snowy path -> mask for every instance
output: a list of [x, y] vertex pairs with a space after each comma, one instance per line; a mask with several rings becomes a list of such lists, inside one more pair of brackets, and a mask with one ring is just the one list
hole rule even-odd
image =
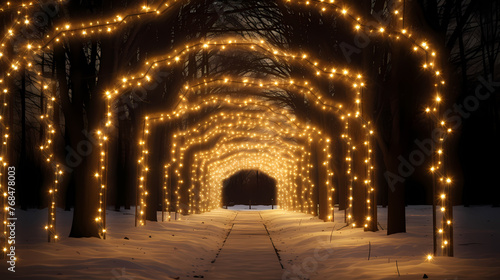
[[221, 251], [212, 268], [204, 277], [210, 280], [223, 279], [256, 280], [277, 280], [282, 278], [282, 269], [272, 243], [269, 237], [259, 212], [249, 211], [240, 211], [233, 221], [234, 225]]
[[[47, 220], [47, 210], [17, 211], [19, 224], [16, 228], [16, 255], [18, 260], [15, 274], [6, 269], [11, 266], [4, 260], [0, 262], [0, 279], [41, 280], [137, 280], [163, 279], [168, 280], [194, 280], [202, 278], [212, 280], [262, 279], [277, 280], [307, 279], [314, 280], [334, 279], [349, 280], [385, 280], [389, 279], [408, 280], [423, 279], [424, 272], [431, 280], [500, 280], [500, 209], [488, 206], [472, 207], [454, 206], [456, 258], [437, 257], [430, 261], [425, 256], [432, 251], [432, 212], [430, 206], [409, 206], [406, 213], [408, 233], [387, 236], [385, 229], [372, 233], [356, 228], [345, 228], [338, 230], [343, 224], [326, 223], [308, 214], [275, 210], [240, 211], [220, 209], [201, 214], [185, 216], [180, 219], [167, 222], [150, 222], [144, 227], [134, 227], [134, 210], [108, 211], [109, 233], [107, 240], [92, 238], [68, 238], [71, 226], [72, 212], [57, 208], [59, 243], [47, 243], [44, 227]], [[378, 207], [377, 211], [382, 227], [386, 228], [387, 208]], [[279, 253], [284, 270], [280, 265], [264, 225], [265, 224]], [[335, 221], [342, 221], [344, 213], [335, 208]], [[228, 236], [228, 230], [233, 224], [233, 228]], [[218, 258], [211, 264], [218, 251]]]

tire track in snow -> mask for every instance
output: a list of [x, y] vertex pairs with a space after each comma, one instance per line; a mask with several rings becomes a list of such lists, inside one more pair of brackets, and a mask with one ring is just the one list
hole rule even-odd
[[274, 249], [279, 262], [282, 269], [284, 269], [284, 267], [282, 263], [281, 258], [279, 254], [279, 252], [275, 246], [273, 241], [271, 237], [267, 227], [264, 221], [260, 212], [260, 211], [258, 212], [264, 226], [264, 228], [265, 228], [272, 245]]
[[233, 218], [231, 222], [231, 226], [226, 236], [225, 237], [221, 246], [216, 254], [215, 258], [211, 261], [212, 265], [216, 261], [221, 251], [233, 228], [235, 223], [234, 222], [238, 214], [238, 212], [236, 212], [236, 214]]

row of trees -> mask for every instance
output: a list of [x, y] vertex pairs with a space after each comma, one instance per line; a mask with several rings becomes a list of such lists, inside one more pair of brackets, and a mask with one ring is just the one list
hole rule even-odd
[[[113, 30], [111, 35], [75, 36], [57, 45], [38, 59], [44, 76], [54, 80], [53, 90], [57, 92], [59, 109], [54, 118], [58, 126], [56, 141], [58, 159], [68, 167], [59, 196], [60, 202], [66, 209], [75, 208], [71, 236], [97, 236], [94, 217], [97, 187], [91, 177], [99, 159], [97, 147], [92, 147], [81, 155], [81, 143], [90, 140], [95, 130], [100, 128], [105, 111], [102, 93], [113, 86], [119, 77], [134, 73], [144, 65], [144, 60], [162, 54], [193, 40], [232, 36], [243, 38], [262, 38], [278, 48], [295, 52], [306, 52], [331, 64], [346, 65], [362, 72], [369, 86], [363, 93], [363, 114], [373, 121], [377, 131], [376, 156], [376, 183], [379, 203], [389, 206], [388, 233], [405, 232], [405, 204], [410, 203], [428, 203], [432, 201], [431, 180], [425, 163], [390, 187], [385, 175], [387, 171], [399, 175], [398, 167], [411, 151], [419, 149], [414, 140], [428, 138], [432, 122], [424, 116], [422, 106], [431, 99], [430, 78], [422, 70], [420, 58], [414, 55], [408, 42], [385, 36], [373, 36], [368, 29], [355, 32], [352, 23], [332, 13], [322, 13], [316, 8], [288, 4], [284, 1], [219, 1], [197, 0], [175, 4], [162, 16], [133, 19], [134, 23]], [[386, 0], [357, 0], [349, 2], [349, 8], [362, 15], [362, 20], [397, 29], [405, 27], [417, 34], [424, 34], [438, 51], [439, 61], [449, 82], [444, 94], [447, 104], [464, 104], [480, 82], [478, 76], [487, 81], [498, 80], [499, 27], [498, 20], [498, 3], [494, 1], [406, 1], [396, 16], [394, 12], [395, 2]], [[256, 77], [298, 77], [314, 81], [314, 74], [302, 67], [244, 52], [214, 53], [193, 54], [183, 66], [162, 71], [149, 89], [125, 93], [114, 105], [118, 116], [110, 157], [109, 202], [117, 209], [134, 205], [137, 144], [144, 113], [163, 110], [172, 106], [182, 85], [191, 79], [226, 73]], [[453, 203], [486, 203], [498, 205], [498, 188], [490, 188], [498, 163], [494, 160], [499, 154], [498, 142], [499, 136], [499, 95], [492, 95], [467, 117], [461, 116], [462, 123], [446, 151], [455, 179]], [[43, 163], [37, 148], [44, 132], [38, 120], [45, 101], [43, 95], [32, 87], [37, 81], [21, 68], [11, 83], [13, 135], [12, 146], [13, 162], [20, 168], [19, 197], [22, 208], [46, 206], [45, 175], [48, 169]], [[5, 49], [1, 67], [3, 74], [10, 66], [8, 58], [13, 57], [25, 42], [39, 39], [52, 32], [53, 27], [68, 22], [78, 23], [128, 12], [138, 4], [133, 1], [116, 0], [112, 1], [71, 1], [63, 5], [47, 3], [27, 14], [36, 18], [29, 31], [18, 35], [20, 40], [11, 40]], [[314, 110], [299, 95], [283, 90], [265, 96], [295, 111], [297, 116], [317, 124], [332, 135], [339, 135], [343, 125], [333, 116], [326, 116]], [[346, 208], [348, 178], [343, 173], [345, 163], [342, 156], [337, 156], [334, 163], [337, 191], [336, 198], [341, 210]], [[340, 81], [315, 81], [315, 86], [339, 101], [349, 100], [347, 85]], [[181, 126], [173, 124], [157, 132], [158, 149], [168, 151], [168, 141], [163, 137]], [[8, 29], [14, 18], [14, 11], [7, 10], [0, 14], [4, 26]], [[168, 158], [168, 153], [160, 153], [150, 161], [157, 167]], [[160, 187], [160, 170], [151, 170], [151, 184]], [[159, 196], [153, 191], [148, 205], [158, 205]], [[155, 221], [155, 211], [147, 215]], [[193, 116], [188, 122], [194, 122], [197, 117]]]

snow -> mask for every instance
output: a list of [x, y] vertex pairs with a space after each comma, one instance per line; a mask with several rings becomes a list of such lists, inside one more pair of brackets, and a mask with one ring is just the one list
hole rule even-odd
[[[247, 211], [266, 210], [272, 210], [272, 206], [268, 205], [252, 205], [250, 210], [249, 205], [233, 205], [235, 206], [230, 206], [226, 209], [231, 210], [236, 210]], [[274, 209], [278, 208], [276, 207], [278, 206], [274, 205]]]
[[[500, 209], [488, 207], [455, 207], [455, 258], [437, 257], [430, 261], [425, 259], [426, 255], [432, 252], [432, 225], [431, 206], [413, 206], [407, 208], [407, 233], [387, 236], [385, 231], [365, 232], [361, 229], [353, 229], [347, 228], [340, 230], [342, 223], [324, 223], [315, 218], [303, 214], [270, 212], [263, 215], [279, 249], [281, 244], [283, 249], [280, 253], [284, 261], [290, 279], [334, 279], [358, 279], [421, 279], [425, 273], [431, 279], [500, 279], [500, 219], [496, 218], [500, 215]], [[379, 207], [379, 220], [385, 229], [386, 209]], [[335, 218], [338, 222], [343, 220], [343, 214], [337, 211]], [[370, 261], [368, 257], [370, 244], [371, 246]]]
[[[9, 272], [5, 259], [0, 265], [0, 279], [190, 279], [203, 277], [207, 279], [234, 279], [234, 276], [218, 274], [219, 268], [232, 266], [234, 271], [239, 266], [252, 273], [266, 275], [266, 269], [259, 264], [243, 266], [238, 252], [243, 252], [254, 261], [264, 257], [266, 263], [275, 262], [277, 258], [273, 247], [267, 243], [261, 230], [265, 224], [277, 249], [284, 267], [278, 279], [421, 279], [425, 273], [431, 279], [496, 279], [500, 278], [500, 208], [454, 206], [455, 228], [455, 257], [437, 257], [430, 261], [425, 256], [432, 251], [432, 226], [431, 206], [411, 206], [407, 208], [407, 233], [387, 236], [385, 230], [364, 233], [362, 229], [343, 228], [343, 212], [336, 211], [335, 223], [325, 223], [310, 215], [279, 210], [270, 210], [268, 206], [257, 206], [250, 211], [244, 211], [245, 206], [237, 206], [197, 215], [183, 216], [180, 220], [165, 222], [148, 222], [145, 227], [134, 228], [134, 210], [107, 211], [108, 235], [106, 241], [95, 238], [68, 238], [71, 222], [72, 212], [57, 210], [57, 225], [61, 241], [47, 244], [44, 226], [48, 216], [46, 210], [17, 210], [16, 245], [17, 260], [15, 273]], [[386, 228], [386, 209], [378, 208], [378, 217], [382, 227]], [[234, 220], [238, 213], [253, 215], [254, 219]], [[228, 233], [234, 222], [233, 237]], [[227, 235], [228, 243], [222, 246]], [[220, 250], [219, 258], [213, 262]], [[265, 279], [257, 276], [253, 279]]]
[[19, 257], [15, 273], [8, 272], [6, 263], [1, 265], [0, 279], [161, 279], [182, 279], [195, 276], [201, 267], [209, 266], [230, 226], [229, 221], [235, 216], [234, 212], [221, 210], [188, 217], [179, 221], [161, 222], [148, 222], [144, 228], [134, 228], [134, 209], [120, 212], [108, 211], [108, 235], [106, 241], [95, 238], [68, 238], [72, 212], [58, 211], [58, 227], [61, 239], [58, 243], [46, 243], [46, 234], [43, 228], [46, 217], [46, 211], [32, 210], [26, 212], [17, 210], [19, 226], [16, 233], [17, 244], [16, 253]]
[[258, 279], [263, 280], [270, 280], [281, 279], [282, 269], [269, 236], [263, 224], [260, 213], [256, 211], [239, 211], [233, 222], [233, 226], [223, 247], [213, 266], [204, 276], [208, 279], [227, 279], [250, 280]]

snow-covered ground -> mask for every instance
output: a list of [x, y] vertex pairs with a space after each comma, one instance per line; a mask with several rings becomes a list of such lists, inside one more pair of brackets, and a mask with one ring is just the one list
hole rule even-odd
[[[455, 257], [437, 257], [430, 261], [425, 258], [432, 250], [432, 215], [430, 206], [409, 206], [407, 210], [407, 233], [388, 236], [385, 230], [375, 232], [365, 232], [361, 229], [352, 229], [348, 228], [337, 230], [344, 224], [338, 223], [324, 223], [315, 218], [299, 213], [286, 213], [279, 211], [261, 213], [266, 222], [283, 261], [288, 279], [422, 279], [425, 273], [431, 279], [468, 279], [473, 280], [492, 279], [500, 280], [500, 209], [488, 207], [454, 207], [455, 227]], [[378, 208], [378, 217], [382, 227], [386, 228], [387, 209]], [[336, 221], [343, 221], [343, 213], [337, 211], [335, 217]], [[368, 260], [370, 246], [371, 246], [370, 259]]]
[[104, 279], [108, 280], [151, 279], [179, 279], [194, 278], [202, 268], [209, 267], [230, 227], [229, 223], [236, 214], [231, 211], [220, 210], [184, 218], [179, 221], [161, 222], [150, 222], [141, 228], [134, 228], [134, 209], [120, 212], [108, 211], [108, 233], [106, 241], [95, 238], [68, 238], [72, 216], [72, 212], [58, 211], [57, 226], [62, 240], [56, 243], [48, 243], [44, 228], [47, 212], [38, 210], [17, 211], [18, 225], [16, 232], [16, 253], [19, 257], [15, 273], [7, 271], [8, 265], [3, 261], [0, 270], [0, 279]]
[[[430, 261], [426, 260], [426, 255], [432, 251], [431, 210], [430, 206], [411, 206], [407, 208], [407, 233], [388, 236], [384, 230], [375, 233], [342, 227], [343, 213], [336, 211], [336, 223], [325, 223], [309, 215], [268, 209], [257, 205], [251, 210], [260, 212], [284, 265], [282, 279], [421, 279], [425, 273], [431, 279], [500, 279], [500, 209], [488, 207], [455, 207], [455, 258], [438, 257]], [[166, 222], [150, 222], [143, 228], [134, 228], [134, 210], [108, 211], [108, 237], [105, 241], [94, 238], [68, 238], [72, 213], [59, 210], [57, 224], [61, 240], [57, 243], [47, 243], [44, 227], [47, 213], [41, 210], [17, 211], [16, 244], [16, 273], [9, 272], [5, 259], [0, 266], [0, 279], [190, 279], [203, 277], [213, 266], [212, 262], [220, 249], [237, 211], [243, 210], [245, 206], [235, 206], [227, 210], [222, 209], [198, 215], [184, 216], [181, 220]], [[386, 209], [379, 207], [379, 221], [385, 229]], [[369, 243], [371, 248], [369, 261]]]

